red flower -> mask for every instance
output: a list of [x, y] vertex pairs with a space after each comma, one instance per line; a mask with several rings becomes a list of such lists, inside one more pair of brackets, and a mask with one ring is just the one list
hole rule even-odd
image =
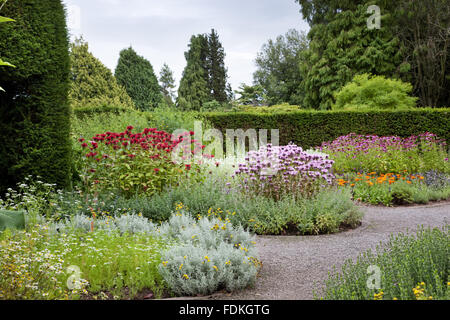
[[156, 173], [158, 173], [160, 170], [161, 169], [155, 168], [154, 171]]
[[83, 143], [81, 146], [83, 147], [81, 148], [85, 148], [89, 146], [88, 145], [87, 143]]
[[188, 170], [188, 172], [191, 168], [191, 165], [189, 164], [184, 165], [186, 166], [186, 170]]

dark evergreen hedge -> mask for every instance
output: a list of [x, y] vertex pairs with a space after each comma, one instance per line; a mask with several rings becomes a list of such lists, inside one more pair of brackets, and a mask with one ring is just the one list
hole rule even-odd
[[203, 116], [211, 122], [214, 127], [220, 130], [225, 134], [225, 129], [247, 129], [251, 128], [258, 129], [280, 129], [280, 146], [292, 142], [305, 148], [319, 146], [324, 141], [330, 141], [336, 138], [353, 132], [359, 134], [373, 134], [381, 136], [397, 135], [403, 137], [414, 135], [428, 131], [436, 134], [450, 143], [450, 108], [445, 109], [418, 109], [410, 111], [371, 111], [367, 112], [349, 111], [304, 111], [284, 113], [262, 114], [253, 112], [245, 113], [208, 113]]
[[69, 44], [64, 7], [60, 0], [15, 0], [6, 2], [1, 14], [17, 21], [0, 26], [0, 53], [3, 58], [18, 68], [1, 68], [0, 73], [0, 84], [7, 91], [0, 94], [0, 191], [4, 191], [6, 187], [13, 186], [27, 175], [40, 175], [44, 181], [57, 184], [61, 187], [70, 186], [71, 156], [70, 127], [70, 109], [67, 98], [68, 94], [70, 61], [68, 52]]

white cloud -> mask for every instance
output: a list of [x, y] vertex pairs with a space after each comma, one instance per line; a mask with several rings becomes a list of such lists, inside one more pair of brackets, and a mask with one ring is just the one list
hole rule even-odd
[[291, 27], [307, 31], [307, 24], [301, 20], [300, 7], [292, 0], [123, 0], [62, 0], [69, 5], [77, 5], [80, 9], [80, 28], [71, 28], [72, 35], [82, 35], [89, 43], [90, 51], [114, 72], [121, 49], [132, 45], [138, 53], [149, 60], [158, 74], [165, 61], [174, 72], [177, 82], [181, 79], [182, 72], [186, 63], [184, 56], [190, 37], [194, 34], [210, 32], [212, 27], [217, 30], [226, 53], [226, 64], [231, 84], [234, 90], [243, 82], [248, 84], [252, 82], [252, 75], [255, 70], [254, 58], [261, 47], [268, 39], [284, 33]]

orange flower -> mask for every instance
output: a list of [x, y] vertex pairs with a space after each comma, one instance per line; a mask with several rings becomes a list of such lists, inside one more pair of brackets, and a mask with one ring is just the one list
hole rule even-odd
[[411, 181], [407, 181], [408, 185], [409, 184], [413, 183]]
[[351, 183], [351, 187], [354, 187], [355, 186], [354, 182], [352, 185]]

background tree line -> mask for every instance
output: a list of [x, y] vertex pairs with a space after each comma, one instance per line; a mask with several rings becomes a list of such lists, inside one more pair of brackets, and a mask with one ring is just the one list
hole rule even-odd
[[[263, 47], [256, 60], [257, 70], [254, 75], [254, 87], [253, 93], [262, 87], [266, 99], [263, 103], [271, 105], [287, 102], [311, 109], [330, 109], [336, 100], [335, 94], [357, 75], [368, 74], [403, 80], [412, 84], [412, 95], [418, 97], [418, 106], [443, 107], [450, 105], [450, 49], [450, 6], [447, 0], [382, 0], [378, 1], [324, 0], [295, 0], [300, 4], [303, 17], [310, 25], [310, 30], [307, 36], [292, 30], [274, 40], [269, 40]], [[381, 10], [381, 28], [370, 30], [367, 26], [367, 20], [370, 15], [367, 10], [370, 5], [378, 5]], [[242, 102], [254, 100], [247, 93], [241, 89]]]

